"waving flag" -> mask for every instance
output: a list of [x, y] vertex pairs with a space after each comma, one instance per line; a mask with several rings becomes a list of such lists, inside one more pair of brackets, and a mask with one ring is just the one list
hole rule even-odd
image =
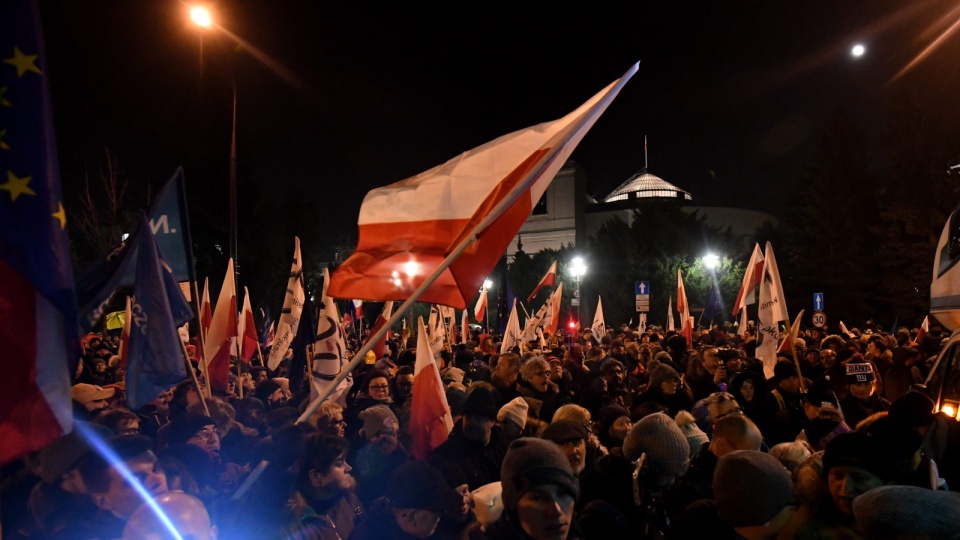
[[471, 336], [471, 333], [469, 325], [468, 310], [464, 309], [462, 313], [461, 320], [461, 344], [466, 344], [469, 340]]
[[[929, 330], [929, 316], [926, 315], [919, 328], [914, 341], [918, 346], [922, 345], [923, 338]], [[845, 326], [840, 330], [844, 333], [848, 333]]]
[[672, 295], [668, 299], [667, 327], [667, 331], [675, 331], [675, 325], [672, 306]]
[[234, 340], [237, 336], [237, 303], [236, 299], [233, 258], [228, 261], [226, 273], [214, 311], [210, 328], [204, 346], [204, 356], [207, 360], [209, 371], [207, 375], [208, 381], [212, 388], [220, 390], [226, 390], [229, 378], [230, 362]]
[[[132, 410], [139, 409], [168, 389], [185, 380], [188, 375], [186, 369], [178, 327], [193, 318], [193, 313], [168, 265], [159, 251], [153, 234], [140, 234], [136, 246], [138, 250], [132, 312], [133, 323], [130, 330], [130, 345], [127, 362], [126, 393], [128, 402]], [[145, 230], [148, 225], [146, 215], [141, 215], [141, 230]]]
[[[327, 287], [330, 282], [328, 269], [324, 268], [324, 288], [321, 296], [320, 313], [316, 334], [316, 341], [313, 347], [313, 356], [311, 366], [311, 401], [326, 391], [348, 362], [344, 331], [340, 324], [340, 319], [336, 301], [329, 296]], [[353, 382], [352, 375], [342, 381], [327, 400], [346, 406], [346, 395]]]
[[547, 316], [551, 311], [551, 302], [552, 298], [548, 298], [537, 312], [531, 317], [526, 320], [525, 326], [521, 335], [523, 340], [527, 341], [531, 341], [537, 338], [537, 331], [544, 321]]
[[10, 0], [0, 3], [0, 116], [0, 302], [0, 339], [4, 344], [4, 374], [0, 382], [0, 465], [57, 439], [72, 428], [70, 389], [70, 373], [80, 355], [74, 281], [62, 199], [39, 13], [35, 2]]
[[[356, 250], [334, 274], [330, 292], [334, 297], [373, 300], [404, 300], [465, 240], [473, 238], [471, 245], [431, 284], [419, 300], [463, 309], [495, 265], [554, 177], [583, 137], [637, 69], [635, 64], [623, 77], [611, 84], [576, 110], [561, 119], [511, 133], [454, 158], [444, 164], [406, 180], [370, 191], [364, 199], [359, 216], [359, 242]], [[509, 204], [505, 212], [486, 221], [500, 203]], [[486, 226], [474, 236], [475, 228], [482, 224]]]
[[474, 309], [474, 317], [478, 322], [482, 323], [487, 307], [488, 298], [487, 297], [487, 289], [483, 288], [477, 301], [476, 305]]
[[690, 315], [690, 312], [681, 271], [678, 267], [678, 298], [677, 309], [681, 316], [681, 333], [686, 338], [688, 348], [692, 347], [693, 319]]
[[755, 303], [755, 290], [760, 284], [763, 274], [763, 263], [764, 259], [759, 244], [755, 244], [754, 250], [746, 267], [743, 279], [735, 302], [732, 307], [732, 315], [736, 317], [745, 306]]
[[511, 351], [514, 347], [520, 347], [521, 339], [521, 332], [518, 315], [516, 309], [516, 299], [514, 299], [512, 308], [509, 313], [509, 317], [506, 325], [500, 350], [500, 354], [504, 354]]
[[272, 370], [277, 368], [290, 347], [297, 332], [303, 308], [305, 297], [303, 279], [303, 272], [299, 238], [295, 236], [295, 246], [292, 265], [288, 279], [286, 293], [277, 330], [267, 363], [268, 367]]
[[199, 317], [200, 330], [205, 338], [209, 330], [212, 320], [212, 311], [209, 293], [209, 278], [205, 278]]
[[[383, 325], [385, 325], [392, 315], [394, 301], [389, 301], [384, 304], [382, 312], [371, 329], [370, 334], [371, 336], [377, 333]], [[371, 349], [378, 359], [384, 356], [386, 341], [393, 332], [389, 332], [383, 336]]]
[[118, 354], [120, 361], [120, 365], [123, 369], [127, 369], [127, 361], [129, 350], [129, 346], [130, 332], [132, 324], [132, 309], [131, 296], [126, 296], [126, 304], [124, 325], [121, 331], [121, 336]]
[[760, 293], [758, 313], [758, 345], [756, 354], [763, 362], [765, 376], [770, 379], [773, 375], [773, 369], [776, 363], [776, 353], [778, 348], [780, 335], [779, 330], [779, 322], [789, 319], [784, 295], [776, 261], [771, 243], [767, 242], [765, 246], [764, 263], [760, 287]]
[[551, 307], [548, 320], [544, 324], [544, 329], [552, 336], [556, 336], [559, 324], [560, 312], [560, 307], [562, 299], [563, 283], [561, 282], [554, 291], [551, 297]]
[[598, 342], [602, 337], [606, 335], [606, 327], [602, 307], [602, 300], [598, 295], [598, 303], [591, 329]]
[[418, 318], [418, 343], [415, 366], [414, 381], [409, 423], [409, 431], [412, 441], [412, 454], [416, 459], [425, 460], [430, 452], [446, 440], [453, 428], [452, 416], [443, 387], [438, 367], [434, 360], [434, 354], [429, 345], [429, 339], [422, 318]]
[[528, 304], [544, 286], [552, 286], [555, 284], [557, 269], [557, 261], [554, 261], [543, 278], [542, 278], [528, 298], [527, 300]]
[[244, 298], [243, 307], [239, 321], [238, 333], [241, 341], [240, 348], [240, 359], [249, 364], [254, 355], [258, 352], [259, 344], [259, 338], [257, 334], [255, 322], [250, 301], [248, 288], [244, 286]]

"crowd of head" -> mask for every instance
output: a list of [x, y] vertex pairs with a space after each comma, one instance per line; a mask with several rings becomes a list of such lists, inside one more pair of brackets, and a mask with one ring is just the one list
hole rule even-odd
[[118, 539], [181, 538], [399, 539], [420, 538], [517, 539], [722, 538], [960, 538], [960, 481], [960, 423], [936, 409], [921, 386], [944, 337], [934, 330], [918, 343], [908, 329], [892, 335], [872, 328], [837, 336], [806, 329], [773, 365], [755, 358], [756, 340], [715, 327], [697, 332], [691, 344], [685, 336], [652, 328], [637, 331], [626, 326], [597, 337], [589, 330], [570, 336], [550, 336], [501, 355], [496, 336], [478, 333], [464, 344], [446, 345], [438, 366], [454, 429], [422, 459], [414, 458], [411, 429], [417, 340], [389, 339], [382, 359], [370, 354], [354, 373], [351, 391], [298, 422], [310, 402], [309, 379], [291, 371], [290, 354], [276, 371], [235, 361], [228, 386], [210, 391], [200, 371], [136, 411], [126, 408], [124, 368], [112, 336], [87, 335], [73, 387], [75, 431], [18, 462], [5, 466], [2, 487], [3, 538]]

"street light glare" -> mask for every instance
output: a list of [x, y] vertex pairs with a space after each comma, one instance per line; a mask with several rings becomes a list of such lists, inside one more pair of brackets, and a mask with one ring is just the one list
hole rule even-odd
[[485, 289], [489, 289], [492, 287], [493, 283], [490, 279], [485, 279], [483, 283], [483, 288]]
[[858, 58], [864, 55], [866, 50], [864, 45], [860, 44], [855, 44], [851, 50], [851, 54], [854, 58]]
[[703, 257], [703, 260], [706, 267], [710, 269], [713, 269], [717, 267], [719, 263], [719, 257], [714, 254], [708, 254]]
[[571, 262], [571, 267], [570, 269], [574, 276], [579, 277], [585, 275], [587, 269], [584, 263], [584, 260], [580, 257], [575, 257]]
[[202, 27], [207, 28], [212, 25], [212, 17], [207, 7], [197, 6], [190, 9], [190, 16], [194, 23]]

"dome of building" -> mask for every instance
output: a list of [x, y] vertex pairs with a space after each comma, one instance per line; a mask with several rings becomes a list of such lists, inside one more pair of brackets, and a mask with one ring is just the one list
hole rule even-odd
[[608, 203], [642, 198], [673, 199], [692, 201], [692, 195], [657, 176], [648, 173], [644, 170], [633, 176], [604, 198], [604, 202]]

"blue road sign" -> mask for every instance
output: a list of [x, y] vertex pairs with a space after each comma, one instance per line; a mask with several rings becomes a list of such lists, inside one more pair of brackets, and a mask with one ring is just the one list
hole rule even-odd
[[824, 311], [824, 296], [823, 292], [813, 293], [813, 303], [815, 311]]
[[649, 295], [650, 291], [649, 282], [647, 281], [636, 281], [635, 284], [635, 294], [639, 296], [642, 295]]

